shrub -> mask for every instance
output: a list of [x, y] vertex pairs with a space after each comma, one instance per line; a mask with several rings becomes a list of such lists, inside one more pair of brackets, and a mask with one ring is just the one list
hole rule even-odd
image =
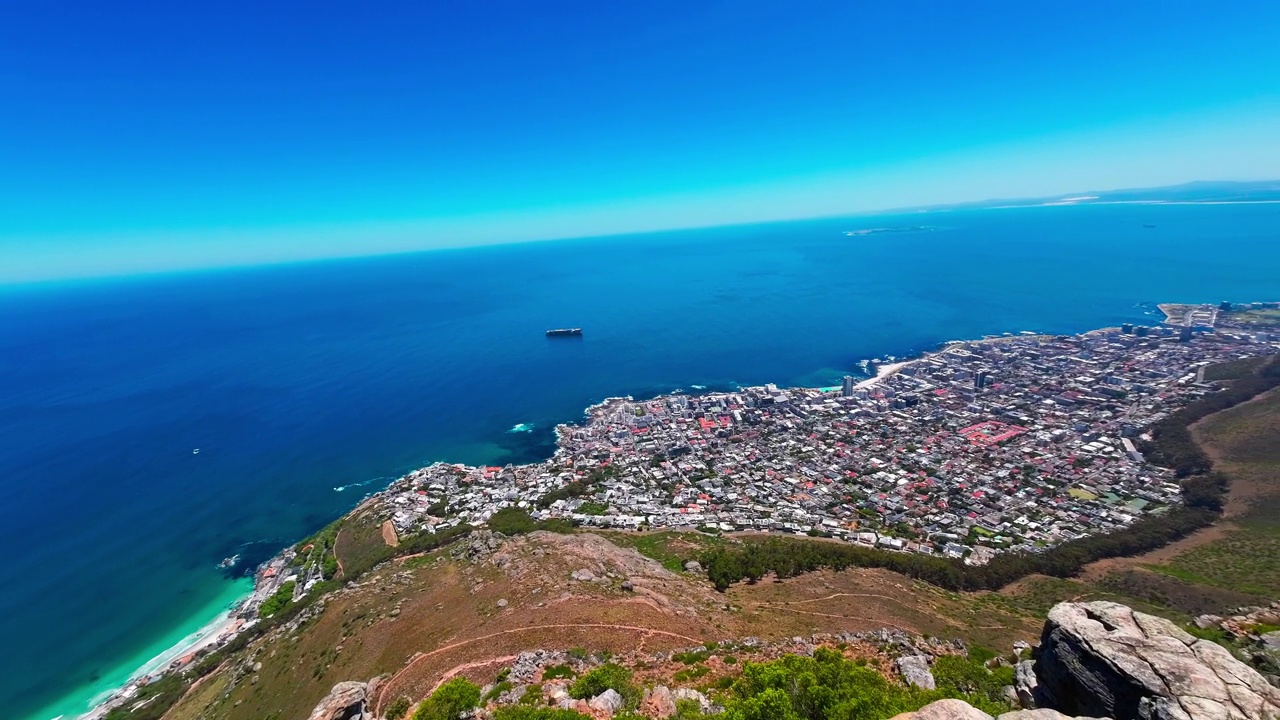
[[288, 581], [281, 586], [273, 595], [263, 602], [259, 609], [258, 614], [260, 618], [266, 618], [274, 615], [292, 602], [293, 593], [296, 585], [296, 581]]
[[497, 709], [493, 716], [494, 720], [590, 720], [589, 717], [575, 711], [555, 708], [534, 708], [522, 705], [516, 705]]
[[495, 532], [510, 536], [525, 534], [537, 529], [537, 524], [525, 510], [513, 507], [507, 507], [492, 514], [486, 523], [489, 529]]
[[631, 681], [631, 672], [626, 668], [614, 663], [606, 663], [590, 670], [575, 681], [569, 688], [569, 696], [578, 699], [586, 699], [594, 697], [608, 689], [612, 689], [623, 697], [627, 707], [633, 707], [638, 703], [640, 696], [639, 690]]
[[[543, 676], [543, 680], [561, 679], [565, 679], [573, 677], [575, 673], [569, 665], [565, 664], [551, 665], [544, 669]], [[585, 657], [585, 650], [582, 655]]]
[[388, 720], [399, 720], [407, 714], [411, 706], [411, 702], [409, 698], [401, 695], [391, 702], [386, 709], [385, 715]]
[[[875, 671], [846, 660], [839, 652], [820, 647], [812, 657], [789, 655], [767, 663], [745, 663], [743, 674], [731, 689], [732, 696], [725, 704], [724, 720], [825, 720], [830, 717], [845, 720], [877, 720], [919, 708], [938, 699], [952, 697], [964, 699], [980, 709], [997, 714], [1009, 709], [1006, 702], [993, 702], [984, 692], [968, 693], [959, 691], [954, 684], [940, 683], [939, 689], [931, 691], [891, 683]], [[982, 690], [993, 680], [981, 665], [965, 658], [955, 658], [954, 667], [944, 665], [942, 674]]]
[[426, 699], [413, 716], [413, 720], [457, 720], [463, 712], [471, 710], [479, 704], [481, 695], [480, 688], [464, 678], [455, 678], [443, 684]]

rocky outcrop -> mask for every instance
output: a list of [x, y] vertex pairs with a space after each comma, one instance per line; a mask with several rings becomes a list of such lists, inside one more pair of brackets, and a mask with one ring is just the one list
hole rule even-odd
[[369, 689], [366, 683], [349, 681], [338, 683], [315, 708], [307, 720], [370, 720], [370, 716], [366, 714], [366, 706], [369, 696]]
[[1038, 685], [1035, 690], [1037, 704], [1067, 713], [1110, 717], [1120, 720], [1280, 720], [1280, 690], [1270, 685], [1261, 674], [1233, 657], [1224, 647], [1210, 641], [1195, 638], [1167, 620], [1135, 611], [1112, 602], [1060, 603], [1048, 615], [1034, 667]]

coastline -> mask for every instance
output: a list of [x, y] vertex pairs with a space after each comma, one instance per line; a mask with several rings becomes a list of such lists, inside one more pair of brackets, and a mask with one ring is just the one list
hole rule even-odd
[[100, 679], [79, 686], [66, 693], [56, 701], [36, 711], [31, 717], [41, 720], [63, 719], [98, 720], [108, 711], [107, 703], [116, 698], [142, 678], [155, 674], [177, 658], [213, 643], [229, 625], [234, 615], [253, 592], [252, 578], [240, 578], [232, 582], [199, 612], [192, 615], [188, 622], [179, 626], [102, 674]]
[[[91, 708], [74, 715], [48, 716], [54, 720], [100, 720], [114, 707], [131, 697], [140, 679], [164, 673], [159, 671], [176, 659], [210, 646], [220, 640], [230, 641], [237, 634], [223, 635], [230, 628], [235, 615], [245, 610], [257, 597], [262, 588], [256, 582], [259, 572], [268, 565], [278, 560], [288, 550], [287, 546], [256, 568], [254, 576], [237, 581], [251, 583], [247, 590], [241, 592], [232, 606], [224, 609], [207, 622], [146, 662], [136, 667], [126, 678], [107, 688], [99, 690], [89, 701]], [[876, 374], [857, 383], [858, 388], [873, 387], [913, 364], [955, 346], [1001, 340], [1006, 338], [983, 338], [944, 342], [939, 350], [918, 352], [916, 356], [876, 366]], [[607, 397], [583, 408], [583, 418], [589, 421], [594, 411], [620, 400], [635, 400], [631, 395]], [[582, 421], [555, 425], [556, 447], [551, 458], [559, 457], [564, 450], [562, 434], [570, 431]], [[366, 495], [346, 513], [354, 512], [382, 495], [386, 487]], [[658, 399], [675, 393], [661, 393], [649, 399]], [[58, 705], [68, 704], [65, 700]]]
[[[89, 711], [75, 716], [81, 720], [100, 720], [110, 709], [131, 698], [139, 678], [162, 675], [173, 660], [235, 637], [240, 629], [236, 624], [235, 615], [255, 608], [263, 587], [255, 581], [265, 567], [280, 560], [290, 549], [286, 547], [259, 567], [253, 579], [245, 578], [240, 582], [254, 582], [249, 591], [241, 593], [233, 606], [225, 608], [198, 630], [189, 634], [133, 671], [123, 683], [100, 692], [90, 701], [94, 706]], [[856, 388], [870, 388], [901, 372], [912, 365], [938, 355], [969, 346], [990, 343], [999, 343], [1031, 337], [1050, 338], [1055, 336], [1027, 333], [1023, 335], [989, 336], [980, 339], [954, 340], [942, 343], [939, 349], [918, 352], [916, 356], [876, 366], [876, 375], [856, 383]], [[556, 448], [549, 460], [558, 457], [565, 451], [564, 437], [579, 425], [580, 421], [555, 425]], [[635, 400], [630, 396], [607, 397], [583, 409], [583, 415], [589, 422], [596, 411], [620, 400]], [[365, 496], [349, 510], [348, 514], [374, 501], [386, 492], [386, 487]], [[1078, 334], [1085, 335], [1106, 332], [1114, 328], [1096, 328]], [[683, 393], [660, 393], [646, 400], [657, 399]], [[818, 391], [831, 391], [839, 388], [803, 388]]]

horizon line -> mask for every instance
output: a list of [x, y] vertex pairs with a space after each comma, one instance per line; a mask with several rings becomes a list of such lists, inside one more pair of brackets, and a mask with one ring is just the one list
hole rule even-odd
[[[1101, 196], [1109, 194], [1139, 192], [1154, 192], [1200, 186], [1273, 186], [1280, 193], [1280, 179], [1269, 180], [1195, 180], [1168, 185], [1068, 192], [1034, 196], [995, 198], [931, 205], [914, 205], [797, 217], [783, 217], [737, 222], [710, 222], [614, 232], [576, 234], [379, 251], [342, 253], [285, 259], [237, 260], [197, 266], [134, 270], [38, 279], [0, 280], [0, 290], [51, 289], [56, 286], [80, 285], [137, 279], [264, 268], [276, 268], [293, 265], [406, 256], [440, 252], [559, 242], [603, 240], [697, 230], [709, 230], [897, 214], [928, 214], [954, 211], [1076, 207], [1094, 205], [1213, 205], [1280, 204], [1280, 199], [1142, 199], [1108, 200]], [[238, 228], [222, 232], [244, 232]]]

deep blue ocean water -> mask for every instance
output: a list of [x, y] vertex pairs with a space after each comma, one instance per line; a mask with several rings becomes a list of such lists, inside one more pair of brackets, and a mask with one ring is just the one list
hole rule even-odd
[[[738, 384], [833, 385], [861, 359], [929, 350], [945, 340], [1017, 331], [1072, 332], [1131, 321], [1155, 323], [1153, 302], [1280, 299], [1280, 205], [1062, 207], [863, 217], [506, 246], [410, 255], [0, 289], [0, 572], [6, 583], [0, 598], [0, 705], [9, 717], [45, 719], [78, 707], [169, 642], [204, 622], [238, 590], [214, 564], [237, 551], [255, 563], [335, 517], [403, 471], [437, 460], [489, 463], [530, 461], [550, 454], [555, 422], [579, 420], [584, 406], [608, 396]], [[845, 237], [844, 230], [932, 224], [934, 231]], [[583, 326], [582, 340], [547, 340], [545, 328]], [[532, 432], [508, 432], [520, 422], [534, 425]]]

